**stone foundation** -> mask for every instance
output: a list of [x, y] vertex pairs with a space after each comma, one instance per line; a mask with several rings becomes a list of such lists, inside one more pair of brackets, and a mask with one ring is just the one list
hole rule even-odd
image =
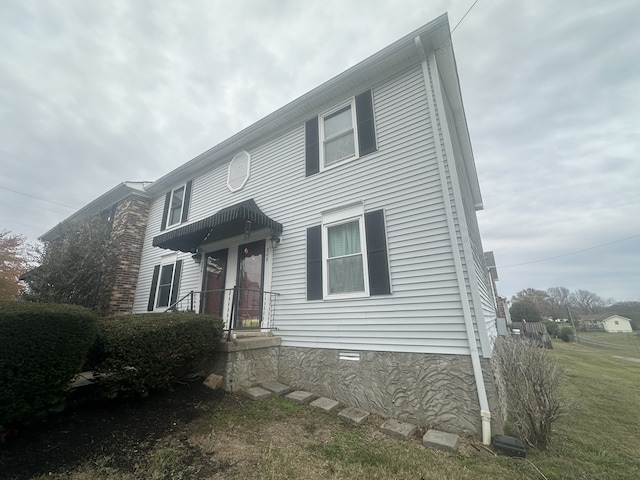
[[278, 377], [278, 355], [281, 339], [277, 337], [247, 337], [228, 342], [221, 342], [214, 364], [213, 372], [224, 377], [222, 388], [230, 392], [235, 392], [264, 383], [276, 381]]
[[[223, 388], [228, 391], [235, 391], [275, 380], [294, 388], [334, 399], [346, 405], [416, 425], [426, 426], [447, 432], [481, 434], [480, 409], [470, 356], [361, 351], [359, 360], [341, 360], [340, 350], [290, 347], [281, 346], [279, 337], [263, 337], [251, 339], [240, 339], [234, 342], [223, 342], [214, 372], [225, 376]], [[498, 412], [496, 391], [490, 361], [481, 359], [491, 412]], [[492, 417], [492, 433], [502, 433], [502, 423], [498, 413]]]

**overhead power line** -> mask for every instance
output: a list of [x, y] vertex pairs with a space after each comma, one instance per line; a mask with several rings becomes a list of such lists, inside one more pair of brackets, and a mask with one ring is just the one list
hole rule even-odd
[[590, 247], [583, 249], [559, 255], [545, 258], [522, 263], [503, 266], [500, 266], [500, 269], [522, 266], [551, 260], [561, 258], [591, 250], [618, 243], [635, 238], [640, 237], [640, 234], [636, 234], [631, 236], [609, 242]]
[[25, 196], [39, 200], [49, 203], [65, 207], [73, 209], [77, 209], [77, 207], [69, 205], [64, 203], [51, 200], [40, 197], [27, 193], [14, 190], [4, 187], [0, 187], [1, 190], [5, 190], [13, 193]]
[[469, 8], [466, 12], [449, 33], [444, 41], [439, 45], [438, 49], [442, 47], [451, 37], [453, 33], [466, 17], [473, 8], [478, 2], [480, 0], [475, 0], [474, 2]]
[[463, 16], [454, 27], [451, 31], [451, 35], [452, 34], [465, 18], [473, 8], [478, 2], [480, 0], [475, 0], [475, 1]]

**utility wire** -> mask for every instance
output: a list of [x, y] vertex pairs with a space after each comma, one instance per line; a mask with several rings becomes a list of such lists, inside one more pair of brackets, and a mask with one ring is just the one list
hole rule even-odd
[[447, 41], [449, 41], [453, 33], [456, 29], [462, 22], [469, 13], [478, 2], [480, 0], [475, 0], [474, 2], [450, 32], [446, 38], [438, 47], [439, 50]]
[[522, 263], [503, 266], [500, 266], [500, 269], [522, 266], [551, 260], [565, 257], [576, 254], [610, 245], [628, 240], [635, 238], [640, 237], [640, 234], [636, 234], [631, 236], [598, 245], [575, 251], [555, 256], [545, 258]]
[[73, 209], [77, 209], [77, 207], [51, 200], [50, 200], [40, 197], [27, 193], [14, 190], [4, 187], [0, 187], [1, 190], [5, 190], [13, 193], [29, 197], [46, 202]]
[[478, 2], [480, 0], [475, 0], [475, 1], [463, 16], [454, 27], [451, 31], [450, 36], [451, 36], [456, 29], [458, 27], [468, 14]]

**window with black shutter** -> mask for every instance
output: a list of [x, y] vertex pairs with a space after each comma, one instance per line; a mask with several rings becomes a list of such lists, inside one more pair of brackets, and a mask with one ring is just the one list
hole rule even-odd
[[372, 91], [368, 90], [305, 122], [305, 147], [306, 177], [315, 174], [325, 169], [334, 167], [371, 153], [377, 150], [375, 127], [375, 118], [373, 106]]
[[307, 228], [307, 299], [312, 300], [369, 296], [391, 294], [391, 288], [387, 247], [384, 211], [378, 210], [365, 213], [356, 205], [340, 211], [334, 211], [323, 215], [323, 224]]
[[178, 299], [180, 277], [182, 266], [182, 260], [178, 260], [173, 263], [165, 263], [154, 266], [147, 310], [150, 311], [167, 309], [176, 303]]
[[161, 224], [161, 230], [180, 224], [187, 221], [188, 217], [190, 202], [192, 187], [192, 179], [184, 184], [166, 193], [164, 203], [163, 214]]

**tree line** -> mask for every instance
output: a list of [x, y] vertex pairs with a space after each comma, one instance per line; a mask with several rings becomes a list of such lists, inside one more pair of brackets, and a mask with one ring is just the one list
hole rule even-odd
[[627, 301], [619, 302], [612, 298], [606, 298], [587, 290], [579, 289], [572, 291], [565, 287], [552, 287], [545, 290], [541, 290], [533, 288], [527, 288], [511, 296], [509, 312], [513, 321], [520, 321], [524, 318], [528, 321], [540, 321], [544, 319], [568, 319], [570, 314], [574, 316], [600, 314], [617, 314], [629, 318], [636, 327], [640, 327], [640, 301]]

